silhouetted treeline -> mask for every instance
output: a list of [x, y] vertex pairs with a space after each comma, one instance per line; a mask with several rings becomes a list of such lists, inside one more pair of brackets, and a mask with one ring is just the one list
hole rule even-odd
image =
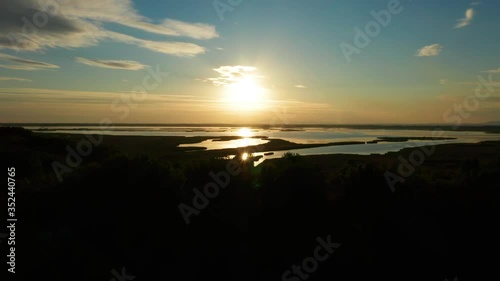
[[383, 173], [396, 167], [395, 156], [324, 156], [306, 157], [291, 155], [254, 167], [250, 162], [241, 162], [241, 170], [198, 215], [192, 215], [188, 226], [179, 210], [179, 204], [193, 205], [193, 187], [203, 191], [203, 186], [214, 180], [209, 174], [226, 170], [228, 160], [207, 159], [191, 160], [157, 158], [154, 154], [134, 155], [105, 146], [99, 146], [59, 183], [52, 167], [53, 161], [65, 161], [66, 145], [76, 145], [79, 138], [36, 134], [18, 128], [0, 128], [0, 141], [3, 167], [15, 166], [18, 173], [17, 193], [19, 225], [18, 274], [30, 280], [111, 280], [113, 268], [120, 272], [123, 267], [138, 280], [282, 280], [283, 273], [313, 254], [318, 237], [330, 237], [341, 246], [309, 276], [306, 280], [454, 280], [477, 280], [494, 272], [498, 260], [489, 256], [498, 247], [499, 233], [497, 226], [500, 202], [500, 172], [499, 143], [491, 143], [487, 157], [483, 147], [477, 154], [473, 145], [467, 152], [436, 153], [392, 193], [385, 180]]

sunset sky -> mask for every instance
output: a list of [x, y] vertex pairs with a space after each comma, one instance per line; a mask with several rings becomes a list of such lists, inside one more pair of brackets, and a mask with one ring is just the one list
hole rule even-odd
[[[481, 75], [485, 80], [500, 81], [500, 2], [496, 0], [475, 2], [459, 0], [400, 0], [368, 0], [362, 1], [340, 0], [242, 0], [238, 6], [238, 0], [131, 1], [127, 0], [1, 0], [0, 5], [0, 123], [70, 122], [75, 123], [96, 123], [106, 117], [116, 123], [321, 123], [325, 124], [374, 123], [446, 123], [443, 114], [475, 93]], [[466, 118], [465, 123], [476, 123], [500, 120], [500, 91], [497, 90]], [[364, 31], [367, 24], [374, 21], [374, 14], [388, 14], [392, 17], [382, 24], [370, 24], [381, 29], [373, 36], [366, 35], [370, 42], [361, 46], [355, 42], [356, 27]], [[356, 48], [356, 52], [346, 57], [345, 46]], [[391, 8], [393, 12], [379, 12]], [[499, 82], [491, 82], [498, 89]]]

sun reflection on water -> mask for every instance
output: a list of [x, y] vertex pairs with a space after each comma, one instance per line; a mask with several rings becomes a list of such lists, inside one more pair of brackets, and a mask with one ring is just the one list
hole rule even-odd
[[241, 156], [242, 160], [245, 161], [247, 160], [249, 156], [248, 153], [243, 153]]
[[248, 138], [253, 136], [253, 131], [252, 133], [251, 129], [247, 128], [240, 128], [237, 133], [240, 137]]

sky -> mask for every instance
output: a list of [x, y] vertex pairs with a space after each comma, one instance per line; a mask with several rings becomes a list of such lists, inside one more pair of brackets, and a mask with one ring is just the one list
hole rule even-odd
[[476, 2], [457, 0], [358, 0], [186, 0], [180, 1], [132, 0], [1, 0], [0, 5], [0, 123], [98, 123], [104, 120], [114, 123], [254, 123], [274, 125], [293, 124], [404, 124], [450, 123], [458, 118], [465, 123], [480, 123], [500, 120], [500, 91], [495, 91], [500, 84], [500, 1], [486, 0]]

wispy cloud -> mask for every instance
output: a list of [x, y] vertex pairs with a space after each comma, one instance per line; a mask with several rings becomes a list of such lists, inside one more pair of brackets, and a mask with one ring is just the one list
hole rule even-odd
[[133, 0], [72, 0], [62, 5], [61, 14], [81, 18], [89, 19], [102, 22], [110, 22], [142, 30], [147, 32], [165, 35], [169, 36], [186, 37], [197, 39], [212, 39], [220, 36], [217, 32], [215, 26], [203, 23], [193, 23], [170, 19], [164, 19], [159, 21], [159, 23], [155, 23], [150, 19], [141, 15], [133, 6]]
[[[459, 82], [459, 84], [464, 85], [474, 86], [476, 87], [478, 86], [478, 82], [476, 81], [466, 81], [464, 82]], [[488, 82], [487, 85], [493, 87], [500, 87], [500, 82], [492, 81], [490, 82]]]
[[[39, 51], [48, 48], [62, 47], [63, 48], [72, 48], [90, 46], [97, 44], [97, 39], [95, 35], [100, 28], [95, 24], [81, 17], [76, 17], [64, 10], [64, 7], [85, 1], [66, 1], [65, 4], [58, 5], [58, 13], [54, 14], [50, 14], [45, 11], [49, 5], [40, 0], [2, 0], [0, 3], [0, 25], [2, 28], [2, 33], [0, 36], [0, 48], [12, 49], [26, 51]], [[37, 14], [37, 18], [44, 15], [49, 19], [43, 24], [34, 25], [33, 20]], [[84, 13], [83, 8], [80, 12]]]
[[481, 72], [496, 74], [500, 73], [500, 68], [492, 70], [483, 71]]
[[308, 87], [300, 84], [296, 85], [293, 87], [303, 89], [307, 88]]
[[475, 13], [474, 9], [472, 8], [468, 8], [465, 13], [465, 17], [459, 20], [458, 21], [454, 28], [462, 28], [466, 26], [470, 25], [474, 17]]
[[429, 56], [435, 56], [439, 55], [443, 47], [442, 45], [438, 44], [434, 44], [426, 46], [425, 46], [418, 50], [416, 54], [416, 56], [422, 57]]
[[[71, 103], [83, 105], [88, 104], [94, 104], [109, 105], [111, 99], [112, 100], [118, 98], [126, 92], [112, 92], [68, 90], [33, 88], [0, 88], [0, 100], [25, 101], [33, 101], [37, 102], [41, 101], [53, 103]], [[153, 104], [174, 102], [179, 103], [187, 103], [198, 102], [202, 103], [208, 100], [202, 99], [198, 97], [187, 95], [151, 95], [144, 104], [149, 103]]]
[[214, 85], [219, 86], [226, 86], [240, 80], [245, 77], [251, 76], [256, 77], [250, 73], [256, 72], [257, 68], [250, 66], [242, 66], [222, 66], [213, 70], [219, 73], [221, 76], [214, 78], [209, 78], [203, 81], [211, 81]]
[[[213, 25], [201, 23], [192, 23], [171, 19], [164, 19], [156, 23], [140, 14], [133, 6], [133, 0], [71, 0], [59, 5], [55, 12], [45, 12], [48, 6], [44, 0], [1, 0], [0, 5], [0, 26], [2, 30], [0, 37], [0, 49], [10, 49], [26, 51], [42, 51], [49, 48], [75, 48], [97, 46], [101, 40], [110, 39], [123, 43], [134, 44], [140, 47], [167, 54], [182, 56], [192, 56], [206, 52], [204, 48], [193, 43], [164, 41], [160, 42], [140, 39], [128, 35], [110, 31], [103, 27], [103, 23], [114, 23], [142, 30], [146, 32], [177, 37], [185, 37], [203, 40], [220, 37]], [[36, 14], [48, 16], [49, 20], [42, 26], [35, 26], [31, 21], [27, 28], [21, 18], [33, 19]]]
[[18, 57], [0, 53], [0, 60], [16, 63], [17, 64], [12, 65], [8, 65], [0, 64], [0, 68], [2, 68], [14, 70], [40, 70], [55, 69], [59, 68], [59, 66], [52, 64], [44, 62], [37, 61], [25, 59]]
[[145, 65], [135, 61], [123, 60], [107, 60], [93, 59], [89, 59], [78, 57], [76, 57], [75, 60], [80, 63], [87, 65], [96, 67], [113, 69], [130, 70], [139, 70], [143, 69], [147, 66]]
[[177, 20], [169, 19], [165, 19], [161, 24], [157, 25], [141, 22], [132, 23], [130, 26], [136, 27], [149, 32], [173, 36], [183, 36], [192, 38], [197, 39], [211, 39], [219, 37], [215, 27], [212, 25], [201, 23], [190, 23]]
[[30, 82], [33, 80], [23, 78], [11, 77], [0, 77], [0, 81], [9, 81], [26, 82]]
[[[71, 90], [28, 88], [0, 88], [0, 117], [7, 122], [30, 122], [35, 119], [41, 122], [57, 122], [63, 118], [69, 122], [78, 122], [78, 120], [89, 120], [89, 112], [94, 116], [101, 116], [109, 111], [109, 105], [111, 101], [121, 98], [123, 92], [98, 92]], [[189, 95], [155, 95], [150, 96], [134, 111], [135, 121], [142, 122], [156, 118], [154, 122], [167, 119], [177, 122], [198, 122], [212, 118], [217, 122], [226, 122], [232, 115], [224, 113], [228, 105], [217, 97], [201, 97]], [[285, 108], [287, 112], [304, 116], [315, 116], [328, 114], [341, 109], [334, 108], [328, 104], [286, 99], [287, 100], [271, 100], [265, 101], [269, 108], [274, 108], [281, 114], [280, 109]], [[262, 117], [263, 122], [269, 122], [268, 115], [261, 113], [257, 114]], [[11, 113], [20, 111], [27, 114], [20, 116]], [[64, 107], [63, 111], [57, 110]]]
[[131, 44], [153, 51], [166, 54], [184, 57], [192, 57], [206, 52], [205, 48], [193, 43], [178, 42], [162, 41], [163, 42], [155, 41], [145, 40], [124, 34], [110, 31], [103, 32], [103, 36], [113, 40], [127, 44]]

